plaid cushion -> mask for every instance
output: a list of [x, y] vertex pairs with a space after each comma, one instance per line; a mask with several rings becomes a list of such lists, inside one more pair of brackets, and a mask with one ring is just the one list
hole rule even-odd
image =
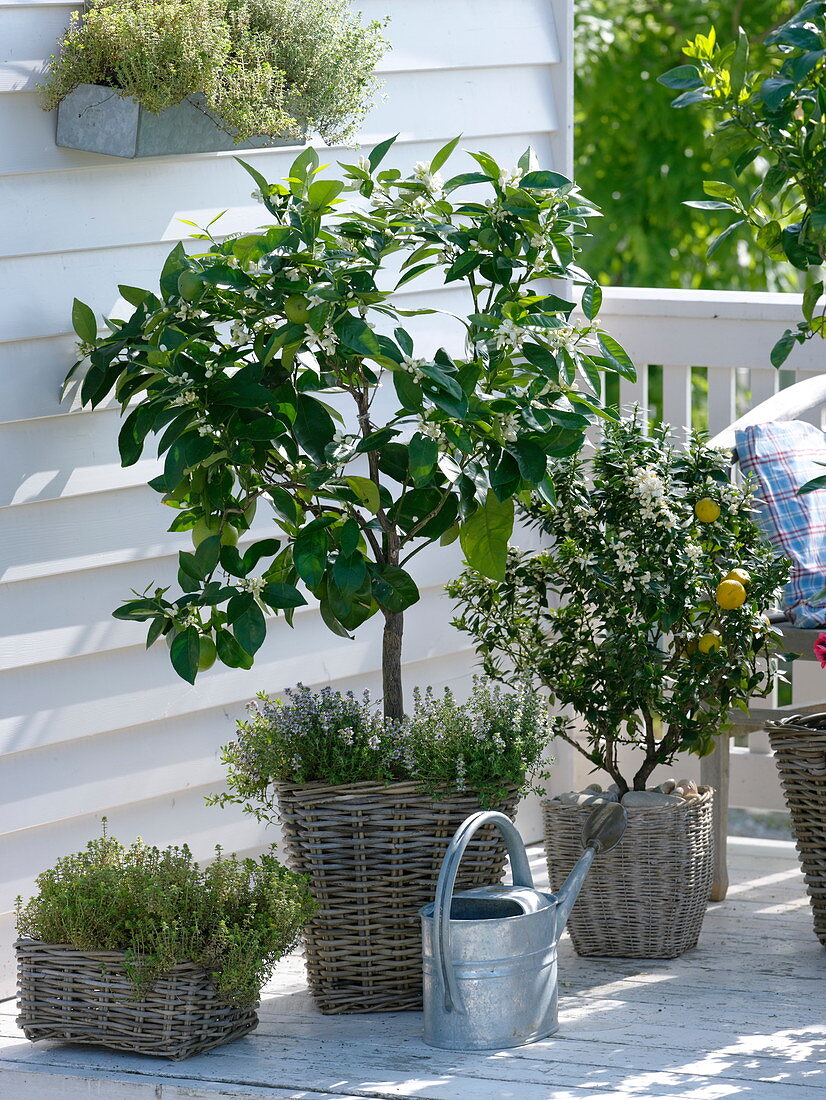
[[826, 462], [826, 442], [823, 431], [801, 420], [754, 425], [736, 432], [736, 444], [741, 470], [754, 476], [760, 505], [758, 519], [770, 543], [784, 553], [793, 563], [791, 580], [784, 590], [781, 603], [792, 623], [799, 628], [811, 628], [826, 624], [826, 598], [818, 598], [826, 586], [826, 489], [801, 496], [796, 491], [811, 478], [826, 473], [826, 468], [817, 464]]

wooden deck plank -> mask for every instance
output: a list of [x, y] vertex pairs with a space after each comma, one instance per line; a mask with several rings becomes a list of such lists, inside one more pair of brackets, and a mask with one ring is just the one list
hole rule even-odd
[[[397, 1100], [580, 1100], [639, 1097], [680, 1100], [773, 1100], [826, 1097], [826, 954], [812, 933], [810, 912], [792, 844], [751, 841], [731, 841], [732, 890], [729, 901], [709, 907], [699, 947], [677, 960], [579, 959], [566, 936], [560, 947], [560, 1033], [548, 1040], [511, 1051], [470, 1053], [431, 1050], [420, 1039], [421, 1020], [415, 1013], [323, 1017], [313, 1008], [298, 955], [282, 961], [266, 994], [257, 1031], [239, 1042], [178, 1064], [80, 1047], [27, 1043], [15, 1027], [13, 1002], [0, 1005], [0, 1096], [19, 1100], [210, 1100], [215, 1097], [292, 1097], [296, 1100]], [[545, 879], [541, 851], [531, 851], [536, 880]]]

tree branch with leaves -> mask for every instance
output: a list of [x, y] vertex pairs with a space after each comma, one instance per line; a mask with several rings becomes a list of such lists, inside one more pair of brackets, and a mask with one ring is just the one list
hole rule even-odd
[[[76, 300], [73, 323], [82, 341], [82, 401], [95, 407], [114, 394], [125, 417], [118, 440], [123, 465], [134, 464], [154, 436], [164, 471], [149, 484], [176, 513], [169, 530], [193, 532], [194, 552], [179, 552], [178, 595], [156, 586], [119, 607], [116, 617], [149, 622], [147, 645], [166, 636], [176, 672], [191, 683], [216, 657], [230, 667], [250, 668], [274, 614], [292, 624], [295, 610], [313, 597], [328, 628], [344, 638], [377, 613], [384, 617], [383, 675], [385, 712], [393, 718], [403, 714], [401, 662], [404, 613], [420, 596], [408, 563], [425, 545], [459, 540], [468, 562], [483, 575], [502, 580], [517, 498], [548, 490], [548, 460], [579, 452], [587, 426], [602, 413], [598, 396], [605, 371], [633, 377], [633, 365], [620, 346], [595, 326], [601, 291], [575, 263], [576, 243], [595, 211], [565, 176], [538, 169], [529, 150], [514, 169], [503, 169], [485, 152], [473, 152], [474, 170], [443, 179], [439, 173], [459, 141], [452, 141], [409, 175], [382, 166], [393, 144], [391, 138], [355, 164], [343, 165], [344, 180], [322, 177], [314, 150], [301, 152], [285, 182], [272, 184], [245, 164], [273, 224], [257, 232], [218, 240], [207, 228], [191, 253], [176, 245], [161, 272], [159, 294], [130, 287], [119, 288], [135, 311], [100, 335], [92, 309]], [[402, 294], [427, 275], [427, 286], [465, 285], [468, 313], [449, 316], [460, 351], [416, 350], [408, 319], [436, 309], [408, 309]], [[583, 282], [586, 323], [572, 324], [573, 303], [551, 291], [547, 280]], [[253, 517], [267, 507], [278, 536], [260, 538]]]

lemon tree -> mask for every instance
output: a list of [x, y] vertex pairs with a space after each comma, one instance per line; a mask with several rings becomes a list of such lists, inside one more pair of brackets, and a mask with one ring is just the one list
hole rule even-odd
[[[644, 437], [638, 419], [608, 426], [592, 462], [576, 457], [559, 464], [553, 474], [554, 502], [534, 497], [527, 514], [553, 544], [536, 554], [511, 550], [504, 581], [494, 581], [469, 570], [449, 588], [460, 606], [456, 625], [470, 633], [488, 674], [504, 680], [527, 673], [576, 714], [588, 735], [585, 745], [569, 731], [570, 743], [625, 790], [643, 788], [656, 765], [670, 763], [679, 751], [708, 754], [733, 707], [747, 709], [748, 698], [769, 692], [777, 675], [777, 633], [763, 614], [788, 576], [788, 563], [763, 542], [752, 518], [752, 489], [729, 484], [729, 458], [694, 437], [686, 451], [670, 446], [667, 425]], [[619, 748], [627, 743], [638, 747], [637, 771], [626, 777], [620, 768]]]
[[[383, 166], [394, 143], [385, 140], [357, 164], [342, 165], [343, 179], [324, 177], [313, 149], [300, 153], [284, 183], [271, 183], [246, 164], [272, 223], [256, 233], [217, 239], [208, 230], [187, 249], [176, 245], [161, 271], [159, 293], [121, 286], [134, 312], [100, 335], [92, 309], [76, 300], [72, 319], [81, 342], [82, 401], [96, 407], [113, 393], [125, 411], [119, 441], [122, 464], [135, 464], [149, 439], [156, 441], [164, 471], [149, 484], [175, 512], [170, 531], [193, 531], [194, 552], [179, 553], [178, 592], [152, 587], [115, 611], [117, 617], [149, 622], [148, 644], [165, 635], [175, 670], [190, 683], [215, 654], [227, 666], [249, 668], [275, 615], [292, 623], [295, 610], [313, 597], [328, 628], [345, 638], [375, 614], [384, 619], [383, 670], [385, 711], [394, 718], [403, 715], [401, 658], [404, 611], [420, 598], [411, 563], [424, 545], [458, 540], [469, 563], [487, 577], [503, 579], [516, 501], [535, 491], [551, 495], [550, 463], [580, 450], [586, 428], [602, 413], [599, 397], [604, 372], [634, 376], [633, 364], [618, 343], [595, 327], [601, 291], [576, 265], [577, 241], [595, 210], [564, 175], [539, 169], [530, 150], [513, 166], [502, 167], [484, 152], [472, 152], [468, 170], [449, 175], [445, 167], [458, 138], [408, 175]], [[445, 319], [455, 327], [450, 349], [416, 345], [407, 318], [433, 309], [410, 310], [396, 292], [410, 289], [426, 274], [430, 284], [465, 287], [467, 312]], [[584, 283], [584, 324], [571, 321], [574, 303], [547, 289], [570, 278]]]

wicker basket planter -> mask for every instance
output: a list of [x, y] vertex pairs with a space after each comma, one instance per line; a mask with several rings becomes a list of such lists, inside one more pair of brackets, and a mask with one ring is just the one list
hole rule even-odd
[[798, 715], [766, 724], [786, 801], [791, 815], [793, 831], [813, 913], [815, 934], [822, 945], [826, 947], [826, 712], [807, 715]]
[[[389, 784], [366, 783], [344, 786], [276, 784], [286, 860], [293, 870], [309, 875], [313, 894], [320, 907], [304, 930], [309, 984], [319, 1009], [326, 1014], [420, 1009], [422, 1004], [422, 950], [419, 908], [433, 899], [442, 858], [452, 835], [465, 818], [480, 808], [474, 797], [448, 793], [441, 802], [425, 799], [414, 782]], [[462, 864], [458, 880], [463, 888], [495, 884], [501, 879], [507, 854], [497, 832], [482, 830]], [[519, 797], [515, 791], [497, 808], [512, 817]]]
[[[657, 809], [629, 809], [627, 831], [619, 845], [595, 860], [566, 925], [578, 954], [585, 956], [609, 956], [629, 958], [674, 958], [697, 945], [714, 872], [711, 788], [703, 787], [699, 798], [680, 806]], [[542, 803], [549, 877], [553, 891], [560, 888], [582, 850], [582, 828], [593, 808], [568, 806], [545, 799]]]
[[177, 964], [167, 978], [160, 979], [144, 997], [136, 999], [133, 985], [125, 973], [122, 952], [86, 952], [25, 938], [15, 944], [18, 966], [19, 1014], [17, 1022], [30, 1041], [46, 1039], [93, 1045], [179, 1060], [230, 1042], [249, 1033], [259, 1024], [255, 1007], [234, 1007], [223, 1002], [208, 972], [190, 963]]

